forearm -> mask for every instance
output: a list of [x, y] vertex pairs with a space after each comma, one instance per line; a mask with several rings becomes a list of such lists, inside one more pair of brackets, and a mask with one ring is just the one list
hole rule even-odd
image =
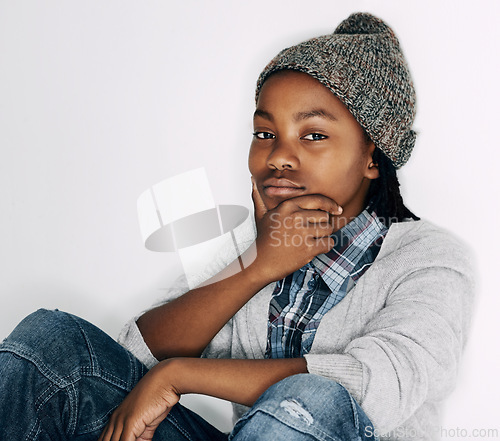
[[158, 368], [164, 370], [165, 378], [171, 381], [176, 391], [180, 394], [195, 393], [207, 395], [249, 406], [251, 406], [268, 387], [289, 376], [301, 373], [307, 373], [307, 366], [304, 358], [285, 359], [265, 359], [257, 360], [235, 359], [208, 359], [186, 358], [175, 358], [164, 362]]
[[237, 269], [228, 268], [212, 279], [204, 286], [192, 290], [174, 300], [149, 311], [144, 314], [136, 321], [144, 340], [155, 357], [160, 360], [173, 357], [198, 357], [215, 335], [247, 301], [269, 282], [263, 278], [258, 269], [251, 265], [242, 270], [236, 260]]
[[297, 373], [306, 372], [306, 363], [304, 359], [256, 360], [209, 359], [187, 358], [172, 358], [156, 365], [142, 378], [113, 413], [98, 441], [108, 441], [116, 439], [152, 439], [156, 429], [179, 400], [180, 395], [188, 393], [201, 393], [251, 406], [263, 392], [273, 384], [286, 377]]

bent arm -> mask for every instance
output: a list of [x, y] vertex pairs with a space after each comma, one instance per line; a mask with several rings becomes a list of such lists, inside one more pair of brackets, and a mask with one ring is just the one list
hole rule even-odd
[[137, 321], [137, 325], [145, 342], [155, 357], [159, 360], [175, 357], [199, 357], [205, 348], [215, 335], [245, 303], [269, 282], [260, 275], [257, 268], [252, 265], [245, 269], [234, 270], [235, 265], [239, 266], [239, 262], [235, 261], [229, 266], [203, 286], [196, 288], [169, 302], [144, 313]]
[[172, 407], [178, 402], [180, 395], [187, 393], [201, 393], [251, 406], [269, 386], [288, 376], [306, 371], [305, 359], [253, 360], [219, 359], [215, 360], [192, 358], [173, 358], [159, 363], [145, 375], [113, 413], [98, 441], [151, 439], [158, 426], [166, 417]]
[[270, 386], [289, 376], [301, 373], [307, 373], [307, 366], [304, 358], [286, 359], [265, 359], [255, 360], [233, 359], [208, 359], [186, 358], [175, 358], [162, 362], [158, 367], [168, 379], [180, 395], [190, 393], [194, 393], [208, 395], [248, 406], [252, 405]]

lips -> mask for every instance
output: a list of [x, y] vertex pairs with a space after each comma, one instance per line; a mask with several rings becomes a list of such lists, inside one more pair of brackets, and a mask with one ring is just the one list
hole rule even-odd
[[264, 194], [269, 197], [292, 197], [304, 191], [305, 187], [298, 184], [285, 178], [270, 178], [263, 183]]

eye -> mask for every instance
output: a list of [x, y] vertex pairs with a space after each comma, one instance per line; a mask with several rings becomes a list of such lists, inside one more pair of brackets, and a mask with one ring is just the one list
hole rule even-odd
[[260, 139], [274, 139], [275, 137], [275, 135], [271, 133], [267, 132], [255, 132], [254, 131], [253, 136]]
[[327, 138], [327, 136], [319, 133], [311, 133], [307, 135], [306, 135], [301, 139], [304, 139], [310, 141], [319, 141]]

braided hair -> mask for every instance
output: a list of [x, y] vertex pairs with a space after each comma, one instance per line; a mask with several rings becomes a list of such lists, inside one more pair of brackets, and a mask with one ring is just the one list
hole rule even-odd
[[367, 194], [368, 208], [376, 213], [379, 219], [388, 227], [394, 222], [401, 222], [406, 219], [410, 218], [414, 220], [421, 219], [411, 212], [404, 204], [402, 196], [400, 192], [400, 187], [395, 168], [390, 160], [379, 148], [375, 148], [373, 155], [373, 162], [378, 165], [379, 173], [379, 178], [372, 180]]

